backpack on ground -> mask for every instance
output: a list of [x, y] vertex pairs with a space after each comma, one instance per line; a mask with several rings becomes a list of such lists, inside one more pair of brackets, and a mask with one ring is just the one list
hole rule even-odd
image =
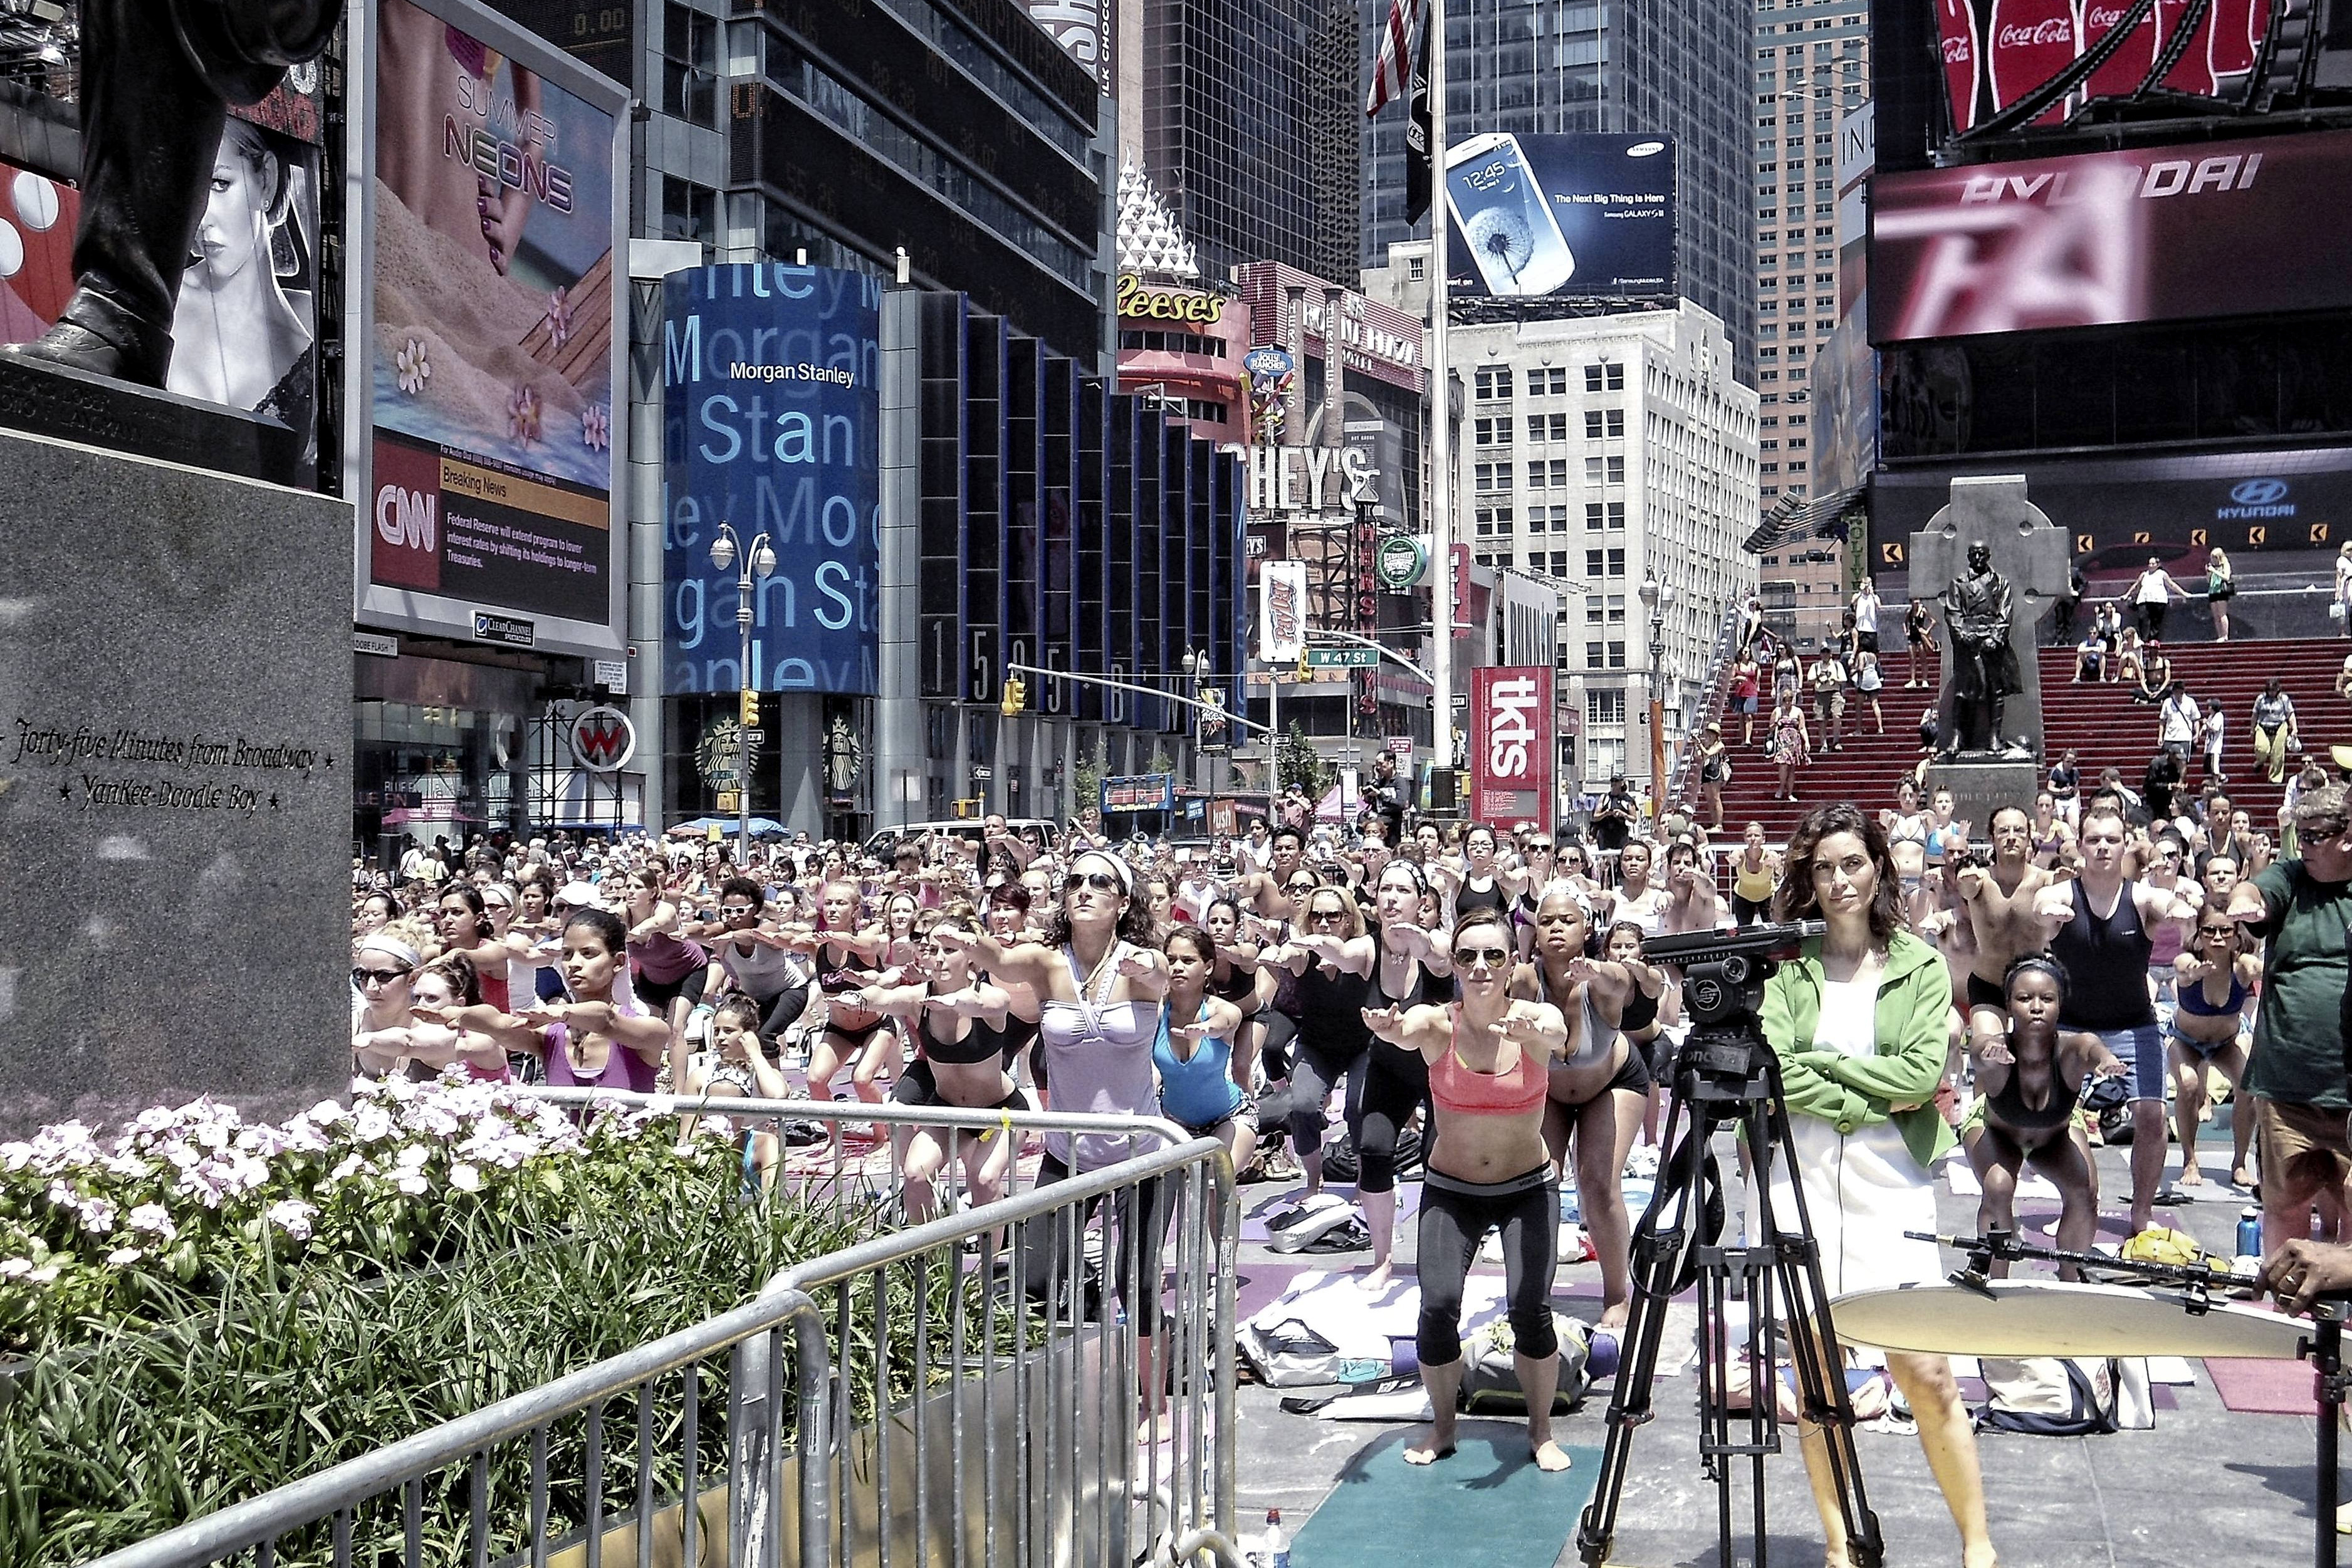
[[1980, 1369], [1990, 1397], [1976, 1417], [1977, 1429], [2048, 1436], [2097, 1435], [2154, 1426], [2154, 1414], [2144, 1358], [1981, 1358]]

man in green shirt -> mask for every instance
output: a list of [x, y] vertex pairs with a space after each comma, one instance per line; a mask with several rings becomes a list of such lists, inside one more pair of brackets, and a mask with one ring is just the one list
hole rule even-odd
[[2331, 785], [2302, 794], [2293, 812], [2302, 855], [2280, 860], [2232, 889], [2228, 913], [2264, 942], [2264, 984], [2244, 1088], [2255, 1099], [2265, 1236], [2275, 1242], [2308, 1235], [2311, 1205], [2323, 1186], [2343, 1200], [2352, 1156], [2347, 1138], [2347, 1075], [2343, 1021], [2347, 977], [2347, 940], [2352, 926], [2352, 824], [2343, 786]]

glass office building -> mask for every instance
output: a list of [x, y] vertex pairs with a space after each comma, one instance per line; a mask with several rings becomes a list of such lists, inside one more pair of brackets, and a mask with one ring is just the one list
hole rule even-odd
[[[1454, 141], [1482, 132], [1653, 132], [1675, 139], [1679, 154], [1678, 266], [1682, 294], [1723, 321], [1733, 347], [1737, 379], [1754, 385], [1756, 359], [1749, 58], [1755, 20], [1748, 4], [1721, 0], [1450, 0], [1447, 9], [1448, 132]], [[1368, 123], [1364, 132], [1361, 266], [1381, 265], [1390, 244], [1428, 233], [1404, 222], [1406, 114], [1393, 108]], [[1360, 71], [1368, 79], [1391, 0], [1359, 0]]]

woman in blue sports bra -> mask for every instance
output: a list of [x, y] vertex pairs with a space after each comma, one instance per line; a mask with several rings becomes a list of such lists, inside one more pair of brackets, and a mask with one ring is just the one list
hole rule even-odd
[[[2220, 1071], [2236, 1093], [2248, 1058], [2240, 1038], [2242, 1016], [2260, 982], [2263, 963], [2259, 953], [2244, 952], [2239, 928], [2213, 900], [2200, 910], [2189, 944], [2174, 961], [2175, 1001], [2168, 1055], [2175, 1089], [2175, 1120], [2183, 1165], [2176, 1185], [2191, 1188], [2204, 1184], [2194, 1145], [2200, 1117], [2208, 1097], [2207, 1068]], [[2231, 1181], [2251, 1190], [2252, 1184], [2246, 1163], [2253, 1117], [2233, 1116], [2234, 1146]]]
[[1236, 1171], [1248, 1163], [1255, 1144], [1255, 1102], [1249, 1091], [1249, 1060], [1233, 1050], [1243, 1015], [1234, 1004], [1209, 993], [1206, 983], [1216, 958], [1217, 945], [1210, 935], [1196, 926], [1179, 924], [1166, 938], [1169, 985], [1153, 1052], [1161, 1115], [1197, 1136], [1217, 1138], [1226, 1145]]

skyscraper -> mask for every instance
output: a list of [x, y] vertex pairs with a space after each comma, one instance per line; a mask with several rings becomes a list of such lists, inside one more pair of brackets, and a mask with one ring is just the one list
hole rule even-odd
[[[1754, 24], [1746, 0], [1447, 0], [1448, 139], [1485, 132], [1652, 132], [1675, 139], [1679, 153], [1678, 260], [1682, 293], [1723, 321], [1733, 347], [1737, 377], [1752, 384], [1756, 370], [1747, 42]], [[1364, 134], [1361, 263], [1381, 266], [1391, 243], [1428, 232], [1404, 223], [1404, 112], [1393, 109], [1369, 123]], [[1359, 0], [1359, 71], [1369, 73], [1391, 0]]]
[[1839, 318], [1836, 131], [1841, 116], [1864, 103], [1868, 92], [1869, 20], [1867, 0], [1756, 0], [1755, 59], [1754, 204], [1757, 249], [1757, 383], [1759, 392], [1760, 500], [1768, 508], [1785, 492], [1805, 497], [1811, 489], [1811, 373]]
[[1138, 154], [1185, 238], [1195, 247], [1203, 277], [1223, 279], [1234, 264], [1276, 261], [1339, 285], [1354, 284], [1358, 264], [1360, 100], [1354, 0], [1119, 0], [1121, 49], [1134, 40], [1134, 68], [1122, 58], [1119, 111], [1122, 154]]

